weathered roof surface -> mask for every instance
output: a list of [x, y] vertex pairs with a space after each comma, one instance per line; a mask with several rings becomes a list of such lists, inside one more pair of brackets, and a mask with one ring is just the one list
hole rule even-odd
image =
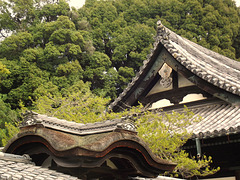
[[[29, 157], [25, 155], [23, 156], [16, 155], [5, 153], [1, 153], [0, 151], [0, 179], [5, 180], [67, 180], [77, 180], [80, 178], [75, 177], [52, 170], [49, 169], [36, 166], [31, 161]], [[178, 180], [175, 178], [160, 176], [156, 177], [158, 178], [150, 178], [152, 179], [146, 178], [144, 178], [138, 177], [132, 179], [136, 180]]]
[[[31, 159], [27, 156], [26, 155], [22, 156], [0, 152], [0, 179], [5, 180], [57, 180], [76, 180], [80, 178], [75, 177], [52, 170], [46, 168], [38, 167], [40, 166], [35, 166], [33, 162], [31, 162]], [[156, 177], [158, 178], [152, 178], [150, 179], [148, 178], [144, 178], [138, 177], [132, 179], [136, 180], [178, 180], [175, 178], [160, 176]]]
[[4, 153], [0, 152], [0, 179], [5, 180], [31, 180], [29, 179], [36, 180], [67, 180], [65, 179], [72, 180], [77, 180], [78, 178], [68, 175], [51, 170], [37, 166], [35, 166], [27, 156], [22, 156]]
[[[44, 168], [37, 166], [32, 162], [30, 157], [26, 155], [23, 156], [5, 153], [0, 152], [0, 179], [5, 180], [78, 180], [79, 178], [65, 174], [52, 170], [45, 168]], [[161, 176], [157, 176], [159, 177], [148, 179], [150, 178], [144, 178], [138, 177], [132, 179], [134, 180], [178, 180], [175, 178]]]
[[[79, 179], [79, 178], [65, 174], [55, 171], [57, 170], [52, 170], [38, 166], [37, 166], [32, 162], [30, 156], [25, 154], [23, 155], [18, 155], [0, 152], [0, 179], [5, 180], [35, 180], [67, 180], [65, 179], [71, 180], [75, 180]], [[131, 179], [138, 180], [178, 180], [175, 178], [167, 177], [163, 176], [159, 176], [155, 178], [145, 178], [137, 177]]]
[[195, 124], [192, 125], [187, 128], [189, 131], [193, 131], [194, 135], [201, 138], [212, 137], [222, 136], [228, 134], [232, 134], [239, 133], [240, 131], [240, 108], [223, 102], [222, 103], [206, 104], [203, 105], [198, 107], [194, 107], [192, 110], [196, 116], [198, 115], [202, 117], [202, 119], [199, 123]]
[[[200, 138], [216, 137], [232, 134], [239, 133], [240, 131], [240, 108], [226, 103], [227, 102], [221, 101], [215, 101], [211, 102], [207, 102], [197, 105], [187, 107], [195, 114], [193, 118], [193, 119], [199, 116], [202, 117], [200, 121], [189, 126], [187, 129], [189, 132], [193, 132], [193, 138], [197, 137]], [[182, 110], [177, 108], [173, 110], [176, 111], [180, 111]]]
[[[198, 76], [212, 84], [220, 88], [237, 95], [240, 95], [240, 62], [231, 59], [210, 50], [205, 48], [182, 37], [176, 34], [164, 27], [160, 23], [159, 28], [159, 34], [160, 40], [166, 48], [172, 55], [176, 59], [183, 65], [188, 69]], [[166, 33], [169, 33], [169, 39], [167, 42], [162, 39]]]
[[144, 75], [147, 70], [152, 64], [152, 60], [155, 60], [157, 58], [156, 53], [159, 49], [159, 45], [163, 46], [172, 56], [178, 62], [194, 74], [211, 84], [219, 88], [236, 95], [240, 96], [240, 62], [231, 59], [212, 51], [194, 43], [182, 37], [171, 31], [158, 21], [158, 33], [154, 45], [153, 49], [146, 60], [144, 61], [142, 66], [139, 71], [126, 88], [113, 103], [110, 104], [109, 108], [113, 109], [118, 106], [122, 107], [121, 106], [121, 102], [125, 103], [125, 101], [137, 85], [135, 85], [142, 81]]
[[[30, 157], [27, 155], [23, 155], [23, 156], [5, 153], [0, 152], [0, 179], [5, 180], [35, 180], [67, 180], [65, 179], [71, 180], [75, 180], [79, 179], [79, 178], [65, 174], [52, 170], [38, 166], [37, 166], [32, 162]], [[155, 178], [145, 178], [137, 177], [131, 179], [135, 180], [178, 180], [175, 178], [167, 177], [163, 176], [159, 176]]]
[[44, 126], [45, 127], [58, 130], [79, 135], [95, 134], [105, 132], [110, 132], [115, 130], [119, 128], [135, 132], [135, 127], [130, 123], [126, 122], [124, 118], [112, 120], [111, 121], [109, 120], [102, 122], [91, 123], [85, 124], [68, 121], [54, 117], [50, 117], [46, 115], [42, 115], [34, 112], [26, 112], [26, 116], [25, 120], [22, 125], [22, 127], [27, 126], [38, 124], [40, 124]]
[[[107, 174], [114, 175], [136, 176], [155, 177], [160, 173], [173, 170], [176, 164], [159, 158], [154, 155], [148, 147], [137, 135], [132, 124], [123, 119], [90, 124], [85, 125], [67, 121], [34, 113], [29, 113], [25, 120], [23, 126], [18, 134], [10, 140], [3, 150], [3, 152], [18, 154], [28, 154], [32, 157], [38, 157], [36, 164], [42, 164], [43, 154], [47, 154], [59, 167], [68, 168], [77, 168], [88, 169], [88, 175], [93, 178]], [[113, 165], [106, 166], [107, 161], [111, 161]], [[78, 174], [70, 174], [74, 176]], [[113, 166], [113, 169], [109, 168]], [[79, 177], [82, 177], [80, 173]]]

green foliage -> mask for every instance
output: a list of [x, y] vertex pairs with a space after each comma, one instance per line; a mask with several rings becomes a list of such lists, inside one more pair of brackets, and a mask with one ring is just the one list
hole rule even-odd
[[5, 127], [4, 129], [0, 129], [0, 138], [2, 142], [0, 142], [1, 147], [2, 146], [5, 146], [12, 137], [16, 135], [19, 131], [19, 128], [17, 126], [19, 125], [14, 125], [14, 123], [11, 123], [5, 122]]
[[0, 85], [2, 94], [7, 94], [6, 98], [4, 100], [5, 102], [9, 102], [13, 108], [19, 107], [18, 106], [18, 104], [20, 100], [30, 105], [31, 101], [30, 99], [35, 99], [34, 95], [33, 94], [36, 88], [37, 89], [42, 83], [47, 82], [47, 78], [48, 74], [47, 74], [43, 71], [42, 71], [34, 64], [27, 62], [25, 58], [21, 58], [20, 61], [3, 61], [6, 66], [7, 66], [11, 73], [6, 76], [2, 81]]
[[[7, 76], [6, 75], [10, 74], [10, 72], [2, 62], [0, 59], [0, 82], [1, 84], [1, 79], [3, 79]], [[6, 61], [6, 59], [3, 60]]]
[[[186, 108], [183, 112], [179, 113], [174, 111], [167, 113], [166, 112], [158, 113], [147, 111], [136, 119], [136, 124], [138, 128], [138, 135], [145, 140], [148, 144], [151, 150], [161, 158], [169, 160], [177, 163], [177, 166], [171, 174], [176, 177], [180, 176], [184, 178], [189, 178], [195, 176], [204, 176], [214, 174], [221, 168], [213, 169], [210, 168], [210, 163], [212, 163], [211, 157], [204, 156], [200, 159], [193, 158], [189, 158], [189, 154], [181, 148], [191, 136], [192, 134], [187, 131], [187, 127], [191, 124], [200, 120], [199, 118], [193, 119], [193, 113]], [[165, 174], [169, 176], [168, 172]]]
[[132, 77], [134, 77], [135, 73], [134, 75], [134, 69], [129, 67], [120, 67], [118, 73], [118, 83], [121, 88], [121, 90], [125, 89], [125, 88], [130, 81], [131, 81]]
[[231, 1], [220, 0], [217, 4], [214, 0], [207, 1], [195, 0], [119, 0], [115, 1], [109, 0], [90, 0], [79, 10], [74, 9], [70, 10], [68, 3], [63, 0], [56, 1], [48, 0], [36, 0], [20, 1], [14, 0], [10, 2], [0, 0], [0, 34], [3, 38], [0, 44], [0, 56], [2, 64], [12, 73], [3, 73], [1, 78], [0, 93], [5, 95], [4, 101], [10, 103], [12, 108], [18, 108], [20, 100], [27, 106], [32, 106], [32, 101], [44, 94], [68, 94], [67, 89], [79, 81], [91, 82], [91, 91], [103, 97], [109, 97], [113, 100], [125, 88], [127, 84], [136, 73], [152, 47], [153, 37], [156, 33], [156, 21], [160, 18], [165, 25], [179, 34], [191, 40], [226, 56], [236, 59], [240, 58], [239, 38], [240, 34], [239, 11]]
[[128, 26], [124, 28], [119, 29], [115, 34], [115, 38], [113, 38], [112, 42], [114, 51], [112, 59], [114, 63], [114, 66], [118, 69], [122, 66], [126, 66], [134, 68], [136, 67], [140, 67], [142, 65], [142, 61], [146, 59], [147, 54], [147, 50], [149, 52], [151, 45], [152, 42], [153, 44], [153, 37], [155, 33], [154, 29], [143, 24], [137, 24], [133, 26]]
[[68, 91], [70, 93], [63, 96], [59, 95], [51, 96], [41, 96], [35, 103], [35, 107], [37, 112], [51, 116], [57, 117], [61, 119], [65, 119], [70, 121], [74, 121], [80, 123], [92, 123], [102, 121], [101, 117], [109, 100], [97, 96], [91, 93], [89, 86], [89, 84], [84, 84], [83, 82], [79, 82], [79, 83], [74, 85], [70, 87]]
[[[173, 111], [172, 113], [162, 113], [163, 115], [156, 114], [149, 112], [145, 112], [145, 114], [139, 118], [137, 122], [139, 135], [145, 139], [149, 144], [154, 153], [159, 154], [160, 157], [166, 159], [171, 159], [171, 155], [175, 153], [176, 150], [184, 144], [191, 135], [187, 132], [186, 127], [187, 127], [192, 123], [189, 121], [193, 116], [192, 112], [186, 111], [187, 112], [181, 114]], [[168, 140], [171, 139], [171, 141]]]
[[[113, 114], [102, 114], [109, 100], [103, 97], [110, 97], [112, 101], [123, 90], [139, 68], [149, 52], [153, 42], [153, 37], [156, 33], [156, 23], [159, 18], [167, 27], [190, 40], [231, 58], [240, 60], [240, 12], [232, 0], [207, 1], [197, 0], [86, 0], [85, 6], [79, 9], [70, 10], [68, 3], [63, 0], [56, 1], [50, 0], [14, 0], [8, 1], [0, 0], [0, 81], [1, 106], [0, 117], [0, 135], [4, 145], [16, 130], [15, 126], [16, 118], [16, 111], [11, 110], [23, 107], [36, 110], [40, 113], [82, 123], [93, 122], [114, 118], [119, 118], [130, 113], [128, 112]], [[189, 159], [188, 154], [179, 148], [190, 135], [183, 130], [188, 125], [189, 121], [182, 121], [182, 118], [190, 119], [191, 115], [174, 113], [170, 115], [166, 114], [158, 117], [147, 113], [138, 120], [139, 133], [149, 144], [155, 153], [164, 158], [169, 159], [178, 163], [176, 172], [183, 177], [189, 177], [195, 175], [204, 175], [212, 173], [216, 170], [209, 170], [209, 163], [213, 160], [204, 157], [200, 160]], [[139, 112], [141, 110], [133, 109], [131, 113]], [[183, 132], [172, 130], [181, 128]], [[172, 123], [164, 123], [168, 121]]]
[[202, 176], [206, 176], [214, 174], [221, 169], [219, 167], [212, 169], [210, 166], [211, 162], [212, 164], [212, 160], [211, 156], [208, 157], [204, 155], [201, 159], [196, 160], [195, 157], [191, 158], [189, 158], [189, 154], [183, 151], [181, 151], [177, 154], [175, 154], [174, 161], [177, 162], [178, 165], [177, 166], [172, 174], [172, 175], [176, 177], [180, 176], [186, 178], [194, 177], [198, 176], [198, 177]]
[[5, 145], [6, 141], [11, 138], [13, 134], [11, 130], [14, 129], [12, 124], [15, 124], [17, 121], [17, 114], [13, 109], [12, 111], [9, 105], [9, 104], [4, 103], [0, 98], [0, 146], [1, 146]]
[[[7, 73], [3, 74], [2, 82], [0, 86], [2, 94], [7, 94], [5, 101], [11, 104], [12, 108], [19, 108], [19, 101], [21, 101], [27, 106], [32, 106], [31, 102], [40, 96], [35, 90], [39, 91], [39, 88], [45, 86], [51, 80], [53, 85], [57, 85], [58, 91], [61, 91], [69, 87], [83, 78], [83, 69], [81, 64], [84, 65], [84, 61], [88, 61], [91, 57], [89, 50], [92, 52], [89, 37], [82, 31], [77, 31], [73, 22], [66, 16], [58, 16], [55, 21], [45, 22], [41, 24], [30, 26], [28, 32], [22, 32], [16, 33], [7, 38], [4, 39], [0, 45], [0, 57], [2, 57], [2, 62], [11, 73], [12, 74]], [[82, 53], [87, 54], [86, 58], [82, 61]], [[82, 33], [87, 38], [86, 45]], [[104, 67], [107, 64], [103, 64]], [[102, 58], [99, 59], [101, 62]], [[106, 55], [103, 54], [102, 57]]]
[[31, 47], [31, 45], [33, 42], [33, 38], [31, 34], [27, 32], [21, 32], [16, 35], [13, 35], [7, 38], [2, 42], [1, 41], [0, 48], [0, 57], [3, 58], [7, 58], [10, 60], [11, 60], [19, 56], [22, 51], [27, 48]]
[[44, 96], [38, 99], [35, 104], [36, 110], [37, 112], [80, 123], [89, 123], [120, 118], [125, 117], [129, 117], [129, 121], [135, 122], [139, 136], [147, 143], [152, 151], [161, 158], [172, 161], [177, 163], [177, 166], [174, 171], [167, 175], [182, 176], [180, 177], [187, 178], [197, 176], [204, 176], [213, 174], [219, 170], [219, 168], [215, 169], [209, 168], [212, 161], [211, 157], [207, 157], [203, 156], [202, 159], [189, 158], [189, 154], [184, 151], [181, 148], [191, 136], [191, 133], [187, 132], [186, 127], [199, 120], [199, 118], [193, 119], [194, 114], [187, 109], [181, 113], [176, 112], [162, 113], [156, 113], [152, 111], [142, 111], [143, 107], [134, 107], [119, 113], [104, 113], [108, 99], [101, 98], [92, 94], [87, 84], [81, 83], [72, 88], [71, 86], [72, 92], [65, 97], [59, 96], [54, 96], [52, 97]]

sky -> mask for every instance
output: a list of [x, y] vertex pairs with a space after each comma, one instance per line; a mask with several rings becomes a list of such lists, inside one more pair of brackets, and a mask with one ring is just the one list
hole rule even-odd
[[[73, 6], [78, 9], [79, 8], [83, 6], [85, 2], [85, 0], [70, 0], [69, 3], [71, 8]], [[239, 1], [240, 1], [240, 0], [239, 0]]]
[[240, 4], [240, 0], [236, 0], [236, 4], [239, 8]]
[[[69, 2], [70, 6], [73, 6], [78, 9], [79, 8], [83, 6], [85, 2], [85, 0], [70, 0]], [[240, 6], [240, 0], [234, 0], [236, 1], [236, 5], [239, 6]]]

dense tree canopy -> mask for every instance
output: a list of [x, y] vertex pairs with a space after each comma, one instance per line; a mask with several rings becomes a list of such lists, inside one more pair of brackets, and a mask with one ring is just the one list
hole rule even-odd
[[[240, 8], [236, 6], [234, 0], [110, 0], [87, 0], [84, 6], [79, 9], [70, 8], [68, 3], [64, 0], [0, 0], [0, 104], [2, 108], [0, 124], [2, 130], [0, 138], [7, 134], [12, 134], [4, 128], [13, 129], [10, 125], [15, 123], [21, 107], [29, 109], [37, 109], [41, 100], [51, 103], [40, 111], [45, 113], [54, 106], [58, 107], [59, 102], [71, 112], [73, 107], [68, 104], [68, 99], [75, 98], [75, 103], [84, 104], [79, 97], [83, 95], [73, 90], [79, 90], [84, 87], [88, 89], [86, 97], [92, 99], [92, 105], [88, 108], [81, 107], [85, 113], [96, 110], [97, 114], [105, 108], [95, 108], [94, 103], [101, 104], [106, 107], [106, 103], [114, 99], [123, 90], [142, 64], [150, 50], [156, 33], [156, 22], [160, 19], [163, 24], [178, 34], [212, 50], [236, 60], [240, 60]], [[62, 111], [56, 110], [54, 116]], [[86, 116], [84, 122], [90, 120]]]
[[240, 35], [239, 10], [232, 0], [225, 1], [221, 0], [217, 3], [213, 1], [193, 0], [120, 0], [108, 1], [86, 0], [86, 4], [80, 9], [70, 9], [68, 3], [63, 0], [54, 1], [48, 0], [35, 1], [37, 0], [21, 1], [14, 0], [8, 1], [1, 0], [1, 11], [0, 28], [2, 39], [0, 46], [0, 61], [11, 73], [2, 75], [0, 90], [4, 102], [9, 103], [14, 110], [19, 107], [19, 101], [23, 102], [27, 106], [32, 107], [32, 102], [45, 93], [54, 94], [59, 93], [64, 95], [69, 87], [80, 81], [90, 82], [92, 91], [97, 95], [114, 99], [124, 88], [142, 64], [151, 49], [157, 20], [161, 19], [166, 26], [183, 36], [208, 48], [237, 60], [240, 56], [239, 43]]

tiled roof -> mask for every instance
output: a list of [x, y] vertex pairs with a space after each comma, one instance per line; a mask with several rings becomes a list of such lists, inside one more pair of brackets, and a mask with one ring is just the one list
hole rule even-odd
[[22, 156], [4, 153], [0, 152], [0, 179], [3, 180], [67, 180], [77, 180], [78, 178], [68, 175], [51, 170], [37, 166], [34, 165], [27, 156]]
[[239, 133], [240, 131], [240, 108], [224, 103], [217, 103], [215, 104], [211, 104], [207, 105], [207, 104], [197, 107], [193, 108], [192, 110], [196, 116], [198, 115], [202, 117], [202, 120], [198, 123], [192, 125], [188, 127], [188, 131], [193, 131], [195, 137], [205, 138], [208, 137], [213, 137], [220, 136], [228, 134], [232, 134]]
[[[31, 163], [31, 158], [27, 155], [23, 155], [23, 156], [5, 153], [0, 152], [0, 179], [3, 180], [78, 180], [79, 178], [65, 174], [52, 170], [38, 166], [36, 166], [32, 161]], [[159, 176], [155, 178], [145, 178], [137, 177], [131, 179], [135, 180], [178, 180], [175, 178], [167, 177], [163, 176]]]
[[[194, 115], [193, 119], [199, 116], [202, 117], [200, 121], [189, 126], [187, 129], [189, 132], [193, 132], [193, 138], [197, 137], [202, 138], [215, 137], [222, 136], [228, 134], [232, 134], [239, 133], [240, 131], [240, 108], [226, 103], [223, 101], [216, 101], [218, 102], [214, 102], [204, 103], [200, 105], [191, 106], [187, 107], [194, 113]], [[182, 111], [182, 107], [181, 109], [174, 109], [174, 111]]]
[[135, 127], [130, 123], [124, 120], [126, 119], [124, 118], [112, 120], [109, 120], [102, 122], [91, 123], [83, 124], [64, 120], [53, 117], [50, 117], [46, 115], [42, 115], [34, 112], [30, 112], [26, 112], [25, 117], [26, 117], [22, 125], [22, 127], [27, 126], [38, 124], [40, 124], [44, 126], [45, 127], [75, 134], [80, 135], [94, 134], [98, 133], [107, 132], [113, 131], [117, 129], [122, 129], [135, 132]]
[[114, 107], [119, 105], [120, 102], [124, 100], [125, 96], [133, 89], [135, 85], [143, 74], [144, 71], [153, 57], [155, 51], [157, 51], [159, 44], [162, 44], [171, 55], [180, 63], [193, 73], [208, 82], [222, 89], [232, 93], [240, 96], [240, 63], [203, 47], [184, 38], [171, 31], [167, 28], [159, 21], [158, 24], [158, 33], [156, 39], [154, 43], [154, 47], [148, 57], [143, 63], [143, 66], [140, 67], [139, 71], [126, 88], [113, 103], [110, 104], [109, 109], [113, 109]]
[[[23, 156], [5, 153], [0, 152], [0, 179], [3, 180], [77, 180], [80, 178], [75, 177], [52, 170], [38, 166], [34, 165], [34, 163], [32, 163], [30, 158], [26, 155]], [[158, 178], [140, 178], [142, 177], [131, 178], [134, 180], [178, 180], [175, 178], [160, 176], [156, 177]]]
[[[77, 180], [80, 178], [75, 177], [65, 174], [54, 171], [56, 170], [51, 170], [49, 169], [36, 166], [31, 162], [28, 156], [22, 156], [4, 153], [0, 153], [0, 179], [3, 180]], [[131, 178], [134, 180], [178, 180], [175, 178], [160, 176], [156, 177], [158, 178], [140, 178], [142, 177]]]
[[[28, 112], [25, 116], [24, 122], [18, 134], [12, 138], [4, 148], [3, 152], [18, 154], [28, 154], [31, 156], [41, 156], [41, 153], [50, 154], [52, 159], [60, 166], [64, 168], [72, 167], [81, 169], [87, 168], [93, 170], [98, 168], [100, 174], [112, 174], [112, 172], [122, 174], [123, 168], [128, 168], [124, 175], [131, 176], [155, 177], [160, 173], [173, 170], [176, 164], [159, 158], [155, 155], [154, 155], [145, 142], [144, 142], [138, 137], [133, 124], [128, 122], [127, 118], [123, 118], [115, 120], [89, 124], [80, 124], [43, 115], [32, 112]], [[104, 164], [110, 157], [114, 164], [120, 164], [121, 169], [111, 171], [105, 168]], [[90, 171], [86, 173], [90, 177], [95, 175]], [[42, 164], [37, 159], [35, 159], [37, 164]], [[37, 152], [33, 149], [36, 148], [38, 152]]]
[[[240, 83], [239, 85], [240, 77], [240, 62], [230, 59], [224, 56], [203, 47], [186, 39], [181, 37], [169, 30], [160, 23], [158, 30], [158, 39], [164, 46], [172, 55], [176, 59], [183, 65], [188, 69], [198, 76], [212, 84], [220, 88], [237, 95], [240, 95]], [[163, 38], [166, 33], [169, 33], [169, 40], [165, 41]]]

